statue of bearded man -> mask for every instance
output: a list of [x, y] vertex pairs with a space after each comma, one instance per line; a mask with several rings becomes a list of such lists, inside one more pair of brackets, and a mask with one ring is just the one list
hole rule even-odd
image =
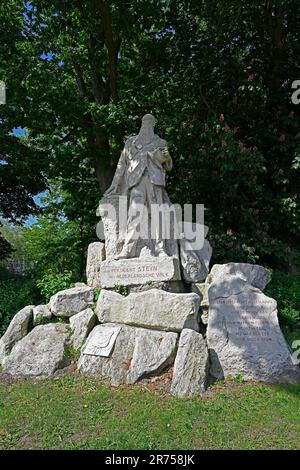
[[[165, 188], [165, 174], [172, 169], [172, 159], [168, 151], [166, 141], [162, 139], [154, 133], [155, 119], [151, 114], [146, 114], [143, 118], [139, 134], [128, 139], [121, 154], [113, 180], [111, 185], [104, 195], [105, 197], [120, 194], [127, 194], [129, 197], [129, 207], [126, 231], [124, 244], [121, 252], [115, 256], [115, 259], [130, 258], [137, 256], [137, 245], [138, 239], [136, 235], [139, 221], [136, 216], [142, 206], [147, 209], [147, 214], [151, 213], [151, 207], [159, 207], [165, 202], [169, 203]], [[157, 227], [152, 227], [155, 231], [154, 238], [154, 256], [166, 255], [165, 242], [161, 234], [161, 228], [158, 223]]]

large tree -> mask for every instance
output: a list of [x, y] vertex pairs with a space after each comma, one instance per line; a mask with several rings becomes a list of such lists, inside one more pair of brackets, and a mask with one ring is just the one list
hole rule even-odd
[[[0, 8], [0, 38], [1, 43], [0, 66], [0, 79], [6, 83], [7, 91], [7, 104], [0, 104], [0, 127], [1, 131], [0, 148], [0, 216], [10, 222], [20, 224], [30, 215], [38, 212], [38, 208], [34, 200], [34, 196], [45, 189], [46, 185], [45, 168], [45, 158], [42, 149], [35, 148], [26, 136], [21, 137], [14, 134], [12, 130], [23, 124], [23, 116], [28, 98], [22, 88], [22, 81], [24, 77], [24, 70], [19, 60], [19, 53], [18, 44], [23, 42], [22, 30], [25, 22], [22, 13], [24, 8], [19, 1], [10, 1], [5, 4], [1, 3]], [[0, 236], [0, 259], [4, 259], [11, 253], [12, 247], [4, 238]]]
[[[17, 126], [27, 128], [26, 157], [29, 177], [36, 172], [50, 179], [59, 179], [63, 188], [72, 195], [80, 213], [80, 202], [76, 194], [77, 181], [83, 174], [89, 189], [81, 196], [89, 198], [92, 190], [96, 200], [109, 184], [125, 137], [137, 130], [138, 122], [144, 112], [153, 112], [159, 119], [159, 130], [169, 141], [175, 164], [175, 170], [169, 180], [169, 190], [175, 202], [201, 202], [207, 206], [206, 219], [211, 228], [211, 238], [215, 246], [216, 259], [262, 260], [274, 264], [274, 257], [279, 260], [298, 250], [300, 221], [297, 183], [300, 151], [299, 138], [299, 107], [292, 105], [290, 98], [292, 80], [299, 78], [299, 9], [297, 1], [257, 0], [249, 3], [230, 0], [136, 0], [127, 1], [99, 0], [55, 1], [39, 0], [9, 0], [0, 10], [2, 19], [0, 32], [3, 49], [2, 75], [8, 85], [8, 104], [0, 110], [5, 112], [0, 124], [6, 147], [10, 149], [10, 130]], [[25, 170], [16, 167], [21, 176]], [[16, 152], [16, 161], [22, 161]]]

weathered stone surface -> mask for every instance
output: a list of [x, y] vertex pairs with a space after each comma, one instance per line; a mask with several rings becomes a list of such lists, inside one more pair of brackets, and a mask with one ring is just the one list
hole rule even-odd
[[[215, 279], [208, 290], [209, 300], [209, 309], [207, 335], [207, 342], [209, 350], [211, 365], [210, 373], [213, 377], [220, 378], [229, 375], [233, 376], [240, 375], [246, 380], [255, 380], [265, 382], [300, 382], [300, 368], [293, 364], [290, 352], [279, 326], [277, 314], [277, 305], [275, 300], [266, 296], [258, 289], [249, 284], [238, 276], [226, 276]], [[264, 286], [264, 281], [258, 281], [253, 276], [251, 281]]]
[[[99, 226], [103, 226], [103, 233], [99, 233], [99, 227], [97, 227], [97, 234], [99, 239], [105, 241], [105, 256], [107, 260], [113, 259], [122, 249], [124, 238], [122, 230], [120, 234], [119, 212], [120, 204], [122, 210], [122, 202], [126, 203], [125, 206], [127, 211], [127, 196], [111, 195], [108, 197], [103, 197], [100, 202], [98, 208], [98, 215], [102, 217]], [[111, 209], [113, 207], [113, 212]]]
[[22, 339], [26, 335], [27, 335], [31, 319], [32, 321], [32, 311], [34, 307], [33, 305], [29, 305], [24, 308], [17, 313], [13, 318], [10, 323], [5, 333], [0, 340], [0, 362], [2, 362], [4, 358], [11, 350], [15, 343]]
[[52, 313], [56, 316], [66, 317], [70, 317], [89, 307], [89, 306], [93, 304], [93, 288], [83, 285], [61, 291], [60, 291], [51, 297], [49, 305]]
[[[162, 332], [109, 323], [102, 325], [98, 325], [92, 330], [79, 360], [78, 367], [82, 373], [93, 376], [109, 378], [113, 386], [117, 386], [123, 383], [134, 383], [141, 379], [150, 375], [158, 373], [173, 362], [176, 350], [177, 334], [172, 332]], [[85, 354], [85, 349], [88, 348], [89, 341], [92, 341], [94, 335], [97, 335], [99, 329], [111, 328], [116, 326], [121, 328], [117, 337], [112, 351], [110, 357], [102, 357], [97, 355]]]
[[156, 329], [167, 331], [180, 331], [184, 328], [190, 328], [198, 331], [199, 327], [199, 307], [200, 299], [198, 295], [194, 293], [182, 294], [176, 294], [157, 289], [153, 289], [145, 292], [133, 293], [125, 297], [115, 292], [102, 289], [96, 307], [96, 314], [101, 324], [102, 323], [112, 322], [117, 323], [123, 323], [134, 326], [146, 327]]
[[225, 279], [229, 275], [234, 276], [238, 276], [242, 279], [246, 281], [253, 286], [263, 290], [268, 283], [269, 283], [271, 279], [271, 275], [269, 271], [263, 267], [259, 265], [246, 263], [228, 263], [226, 264], [215, 264], [212, 268], [208, 277], [208, 282], [213, 282], [218, 279]]
[[145, 284], [152, 281], [161, 281], [180, 280], [180, 271], [178, 259], [166, 256], [158, 257], [148, 256], [150, 257], [133, 258], [118, 260], [109, 260], [101, 262], [101, 286], [104, 288], [112, 288], [117, 285], [134, 285]]
[[110, 357], [113, 348], [115, 344], [116, 339], [121, 329], [121, 325], [117, 325], [109, 326], [106, 323], [105, 328], [98, 328], [89, 339], [87, 343], [84, 348], [84, 355], [90, 355], [106, 357]]
[[100, 242], [95, 242], [90, 244], [88, 248], [87, 259], [86, 269], [87, 285], [94, 288], [97, 287], [101, 287], [100, 279], [101, 263], [105, 258], [105, 247], [104, 243]]
[[209, 308], [208, 290], [209, 284], [206, 282], [202, 283], [195, 283], [191, 285], [192, 291], [198, 294], [201, 300], [200, 303], [200, 320], [202, 324], [207, 325], [208, 323], [208, 306]]
[[40, 305], [33, 308], [33, 324], [36, 325], [43, 319], [50, 319], [52, 316], [52, 314], [50, 310], [49, 305]]
[[184, 329], [180, 335], [179, 344], [174, 366], [174, 370], [171, 388], [171, 394], [178, 396], [189, 396], [198, 395], [205, 391], [207, 376], [209, 368], [209, 357], [206, 343], [201, 334], [189, 329]]
[[[182, 274], [185, 281], [191, 283], [195, 283], [203, 281], [207, 276], [209, 271], [209, 267], [210, 261], [212, 254], [212, 248], [208, 240], [204, 239], [203, 244], [201, 248], [197, 248], [197, 242], [191, 242], [186, 238], [180, 239], [180, 255], [182, 270]], [[208, 232], [208, 226], [202, 226], [202, 237], [206, 236]], [[191, 233], [196, 233], [197, 227], [201, 226], [198, 224], [191, 224], [193, 228], [193, 232]], [[200, 233], [196, 236], [200, 237]], [[194, 244], [196, 247], [195, 249]]]
[[192, 284], [191, 289], [192, 287], [192, 291], [199, 295], [200, 299], [201, 299], [200, 304], [201, 307], [208, 307], [209, 303], [208, 294], [208, 290], [209, 284], [207, 283], [194, 283], [196, 284]]
[[167, 292], [176, 293], [189, 293], [190, 291], [189, 287], [182, 281], [161, 281], [157, 282], [153, 281], [150, 281], [146, 284], [142, 284], [134, 286], [127, 286], [128, 291], [129, 295], [131, 293], [135, 293], [144, 292], [151, 289], [159, 289], [163, 290]]
[[70, 344], [76, 349], [80, 349], [84, 341], [94, 326], [96, 322], [96, 316], [91, 308], [88, 308], [77, 314], [73, 315], [70, 319], [70, 324], [72, 332], [70, 339]]
[[62, 368], [69, 364], [65, 354], [65, 348], [68, 336], [68, 331], [67, 326], [59, 323], [51, 324], [37, 326], [26, 336], [17, 343], [13, 348], [11, 352], [3, 361], [3, 370], [13, 375], [32, 376], [50, 376], [58, 369]]

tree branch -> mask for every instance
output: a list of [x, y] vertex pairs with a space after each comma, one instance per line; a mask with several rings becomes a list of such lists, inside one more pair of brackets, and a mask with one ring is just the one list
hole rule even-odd
[[77, 82], [78, 88], [80, 92], [83, 96], [87, 96], [88, 94], [87, 88], [83, 77], [81, 69], [80, 64], [73, 59], [72, 58], [72, 62], [75, 73], [76, 80]]

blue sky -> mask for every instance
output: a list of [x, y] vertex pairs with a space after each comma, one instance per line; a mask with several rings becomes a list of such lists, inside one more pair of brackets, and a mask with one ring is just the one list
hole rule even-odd
[[[41, 202], [41, 198], [42, 198], [46, 196], [46, 192], [44, 192], [37, 195], [33, 198], [36, 204], [41, 207], [45, 206], [45, 204]], [[36, 221], [36, 217], [34, 216], [29, 216], [26, 221], [24, 225], [27, 226], [32, 226]]]
[[26, 129], [19, 127], [13, 129], [12, 134], [18, 137], [22, 137], [26, 135]]

